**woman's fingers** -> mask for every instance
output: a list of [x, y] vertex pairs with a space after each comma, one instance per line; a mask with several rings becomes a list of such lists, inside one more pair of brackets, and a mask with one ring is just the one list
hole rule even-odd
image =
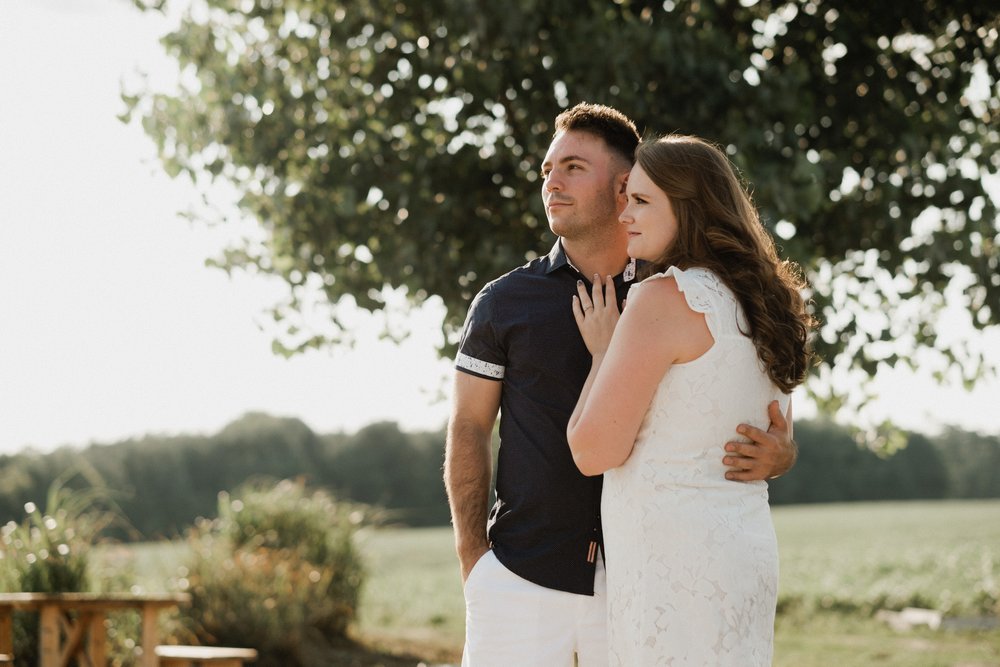
[[574, 317], [579, 327], [583, 322], [585, 317], [583, 309], [580, 298], [577, 296], [573, 296], [572, 301], [572, 308]]
[[582, 312], [585, 314], [593, 309], [594, 305], [593, 301], [586, 288], [582, 280], [578, 280], [577, 283], [578, 295], [574, 301], [574, 302], [578, 301]]
[[609, 276], [602, 282], [600, 275], [596, 275], [589, 290], [581, 279], [577, 283], [577, 294], [572, 299], [573, 314], [588, 350], [593, 354], [606, 350], [619, 317], [616, 292], [613, 278]]
[[609, 275], [604, 278], [603, 285], [599, 275], [595, 273], [592, 287], [593, 297], [593, 301], [595, 308], [613, 308], [617, 313], [617, 295], [613, 277]]
[[601, 282], [599, 275], [595, 273], [593, 277], [592, 286], [592, 298], [595, 309], [597, 308], [605, 306], [605, 300]]
[[617, 298], [613, 277], [609, 275], [602, 282], [599, 275], [595, 274], [591, 289], [588, 291], [582, 279], [577, 281], [578, 295], [573, 298], [574, 315], [579, 311], [580, 317], [585, 317], [595, 310], [601, 311], [605, 308], [613, 306], [617, 312]]

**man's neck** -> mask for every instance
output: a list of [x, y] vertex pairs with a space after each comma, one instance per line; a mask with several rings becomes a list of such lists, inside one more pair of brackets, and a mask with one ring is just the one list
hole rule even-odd
[[562, 239], [563, 248], [570, 263], [584, 276], [589, 280], [596, 274], [602, 277], [609, 275], [615, 276], [622, 272], [630, 260], [627, 253], [627, 241], [623, 236], [592, 241]]

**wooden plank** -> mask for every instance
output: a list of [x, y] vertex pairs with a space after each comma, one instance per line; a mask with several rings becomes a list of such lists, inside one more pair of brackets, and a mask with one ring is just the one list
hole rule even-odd
[[45, 604], [53, 602], [61, 603], [78, 608], [88, 605], [116, 605], [122, 608], [136, 607], [139, 602], [167, 606], [176, 606], [180, 604], [189, 604], [191, 595], [183, 593], [0, 593], [0, 607], [31, 608], [39, 608]]
[[95, 612], [91, 617], [88, 629], [88, 652], [91, 663], [93, 667], [105, 667], [107, 664], [107, 630], [106, 617], [103, 612]]
[[236, 660], [256, 660], [258, 654], [256, 650], [251, 648], [216, 647], [175, 645], [162, 645], [156, 647], [155, 652], [158, 657], [167, 659], [188, 660], [196, 662], [203, 661]]
[[60, 623], [67, 638], [59, 651], [60, 655], [59, 663], [61, 667], [68, 667], [71, 663], [83, 650], [83, 642], [86, 635], [87, 627], [91, 616], [87, 614], [82, 614], [74, 621], [65, 615], [60, 614]]
[[141, 643], [143, 650], [140, 667], [157, 667], [159, 662], [154, 652], [159, 640], [157, 618], [158, 612], [190, 603], [190, 594], [179, 593], [0, 593], [0, 654], [11, 655], [13, 651], [12, 618], [14, 611], [36, 611], [40, 612], [39, 647], [39, 667], [64, 667], [76, 658], [87, 658], [76, 662], [104, 667], [107, 661], [106, 612], [130, 609], [141, 609], [143, 624]]
[[159, 608], [154, 605], [147, 605], [142, 607], [141, 632], [141, 642], [142, 648], [141, 667], [158, 667], [159, 661], [156, 653], [156, 649], [159, 642], [159, 635], [158, 616]]
[[39, 648], [40, 667], [63, 667], [60, 663], [60, 615], [59, 608], [53, 604], [45, 604], [40, 611]]
[[13, 610], [9, 609], [0, 609], [0, 655], [4, 655], [9, 657], [13, 655]]

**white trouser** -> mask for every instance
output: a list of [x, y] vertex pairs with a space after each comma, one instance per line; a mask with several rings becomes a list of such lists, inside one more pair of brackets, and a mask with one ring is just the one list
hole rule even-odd
[[598, 558], [594, 596], [574, 594], [546, 588], [525, 580], [506, 569], [490, 550], [475, 564], [465, 584], [466, 618], [466, 639], [462, 665], [466, 667], [556, 667], [604, 667], [608, 664], [606, 579], [603, 562]]

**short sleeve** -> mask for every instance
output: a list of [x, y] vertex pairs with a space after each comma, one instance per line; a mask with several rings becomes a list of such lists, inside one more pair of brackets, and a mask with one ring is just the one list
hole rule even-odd
[[744, 317], [736, 299], [730, 290], [715, 273], [705, 268], [695, 267], [684, 270], [672, 265], [666, 271], [650, 276], [646, 280], [674, 277], [689, 307], [694, 311], [706, 315], [706, 322], [714, 336], [729, 334], [739, 334], [744, 327]]
[[488, 284], [473, 300], [468, 312], [454, 366], [459, 370], [485, 379], [502, 380], [506, 369], [506, 355], [496, 336], [495, 317], [495, 294]]

